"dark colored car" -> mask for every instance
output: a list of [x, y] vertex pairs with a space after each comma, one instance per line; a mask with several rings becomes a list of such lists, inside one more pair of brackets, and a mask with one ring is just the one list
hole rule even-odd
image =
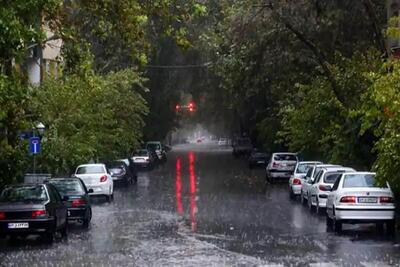
[[92, 217], [92, 212], [90, 200], [89, 193], [93, 193], [93, 189], [88, 190], [82, 180], [78, 178], [54, 178], [47, 181], [52, 184], [58, 191], [62, 197], [64, 203], [68, 210], [68, 220], [81, 222], [86, 229], [89, 225]]
[[57, 189], [52, 184], [22, 184], [20, 185], [7, 186], [0, 195], [0, 236], [10, 236], [12, 239], [18, 236], [25, 237], [31, 234], [39, 234], [48, 242], [52, 242], [56, 232], [60, 233], [62, 237], [66, 237], [68, 225], [67, 216], [67, 210]]
[[111, 175], [114, 182], [122, 182], [126, 184], [131, 184], [134, 182], [135, 178], [130, 169], [125, 162], [121, 161], [112, 161], [114, 162], [107, 163], [106, 166]]
[[137, 181], [137, 167], [132, 159], [133, 158], [128, 158], [124, 159], [117, 160], [118, 162], [122, 162], [126, 164], [130, 171], [132, 175], [133, 181], [134, 182], [136, 183]]
[[266, 166], [268, 160], [268, 156], [267, 153], [256, 151], [255, 151], [251, 153], [248, 160], [249, 168], [251, 168], [259, 166]]

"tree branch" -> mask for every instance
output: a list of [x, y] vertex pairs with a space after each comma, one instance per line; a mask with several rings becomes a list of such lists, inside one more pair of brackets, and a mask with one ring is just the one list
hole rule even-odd
[[326, 58], [325, 54], [310, 40], [301, 32], [294, 27], [288, 20], [275, 11], [274, 6], [270, 3], [266, 5], [272, 13], [276, 18], [279, 21], [291, 32], [313, 53], [323, 71], [323, 72], [328, 79], [332, 87], [333, 92], [339, 102], [344, 106], [346, 102], [345, 98], [341, 95], [339, 87], [333, 74], [330, 68], [330, 64]]

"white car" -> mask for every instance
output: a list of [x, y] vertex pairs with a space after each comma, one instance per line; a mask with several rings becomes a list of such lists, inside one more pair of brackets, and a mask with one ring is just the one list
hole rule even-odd
[[316, 175], [322, 168], [341, 167], [343, 167], [339, 165], [325, 164], [318, 164], [310, 167], [307, 173], [304, 177], [301, 182], [301, 186], [300, 199], [302, 204], [306, 204], [308, 200], [308, 193], [309, 189], [314, 181]]
[[386, 223], [387, 231], [392, 233], [395, 229], [395, 206], [393, 194], [389, 186], [381, 187], [376, 186], [375, 173], [364, 172], [343, 173], [336, 181], [328, 197], [326, 208], [327, 208], [327, 214], [326, 221], [329, 228], [333, 227], [335, 231], [342, 231], [342, 223], [376, 223], [379, 227]]
[[316, 213], [320, 213], [323, 208], [326, 208], [326, 203], [328, 195], [331, 189], [337, 178], [341, 176], [344, 173], [351, 172], [355, 172], [356, 170], [346, 167], [326, 167], [328, 168], [323, 168], [316, 174], [315, 179], [311, 186], [308, 188], [307, 197], [309, 210], [313, 211], [315, 206]]
[[273, 183], [276, 180], [288, 179], [293, 173], [295, 168], [298, 161], [297, 154], [295, 153], [273, 153], [268, 164], [266, 168], [266, 179], [270, 181], [269, 182]]
[[94, 191], [89, 195], [102, 195], [106, 197], [109, 202], [113, 199], [113, 180], [105, 165], [103, 164], [86, 164], [78, 166], [75, 172], [75, 176], [79, 178], [84, 182], [87, 189], [91, 189]]
[[132, 159], [135, 165], [136, 165], [143, 168], [147, 168], [149, 169], [153, 167], [154, 161], [150, 153], [147, 149], [141, 149], [133, 153]]
[[307, 173], [308, 170], [313, 166], [319, 164], [321, 164], [321, 162], [315, 161], [302, 161], [297, 163], [293, 174], [290, 178], [289, 181], [289, 190], [290, 198], [294, 198], [296, 196], [301, 194], [301, 191], [302, 181]]

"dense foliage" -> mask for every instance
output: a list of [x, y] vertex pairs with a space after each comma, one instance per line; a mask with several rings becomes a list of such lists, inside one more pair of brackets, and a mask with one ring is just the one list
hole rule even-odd
[[[43, 149], [38, 158], [38, 170], [58, 174], [69, 174], [77, 164], [84, 163], [90, 160], [102, 161], [128, 156], [143, 140], [144, 119], [149, 112], [148, 101], [157, 96], [149, 95], [145, 74], [139, 69], [147, 64], [154, 48], [152, 41], [159, 38], [168, 38], [184, 48], [190, 46], [183, 23], [201, 15], [204, 11], [204, 7], [194, 1], [166, 0], [147, 1], [121, 0], [116, 1], [92, 0], [65, 1], [59, 0], [21, 1], [6, 1], [0, 0], [0, 188], [6, 183], [18, 181], [25, 172], [31, 170], [32, 158], [28, 153], [28, 142], [17, 137], [20, 131], [31, 131], [38, 121], [43, 122], [47, 128], [42, 140]], [[44, 75], [45, 81], [38, 87], [31, 87], [26, 76], [26, 58], [44, 45], [47, 41], [59, 38], [63, 39], [62, 54], [63, 63], [59, 68], [59, 76]], [[45, 34], [49, 28], [54, 35]]]

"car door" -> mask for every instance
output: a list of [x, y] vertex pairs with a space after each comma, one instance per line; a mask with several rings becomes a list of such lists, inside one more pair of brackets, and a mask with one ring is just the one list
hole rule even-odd
[[302, 182], [302, 193], [305, 197], [307, 195], [308, 187], [311, 181], [311, 179], [314, 167], [310, 168], [307, 172], [307, 173]]
[[60, 195], [55, 187], [49, 184], [48, 185], [48, 189], [52, 204], [54, 208], [55, 214], [57, 220], [56, 222], [57, 228], [61, 227], [65, 223], [67, 219], [66, 214], [67, 216], [66, 208], [62, 202], [62, 199]]
[[314, 181], [311, 184], [309, 188], [309, 195], [315, 203], [316, 201], [316, 196], [318, 192], [318, 189], [319, 183], [322, 178], [324, 172], [325, 171], [321, 170], [316, 174]]
[[326, 207], [326, 210], [329, 216], [332, 217], [333, 215], [333, 210], [334, 202], [339, 185], [341, 180], [343, 176], [342, 174], [340, 177], [338, 177], [333, 186], [331, 191], [328, 195]]

